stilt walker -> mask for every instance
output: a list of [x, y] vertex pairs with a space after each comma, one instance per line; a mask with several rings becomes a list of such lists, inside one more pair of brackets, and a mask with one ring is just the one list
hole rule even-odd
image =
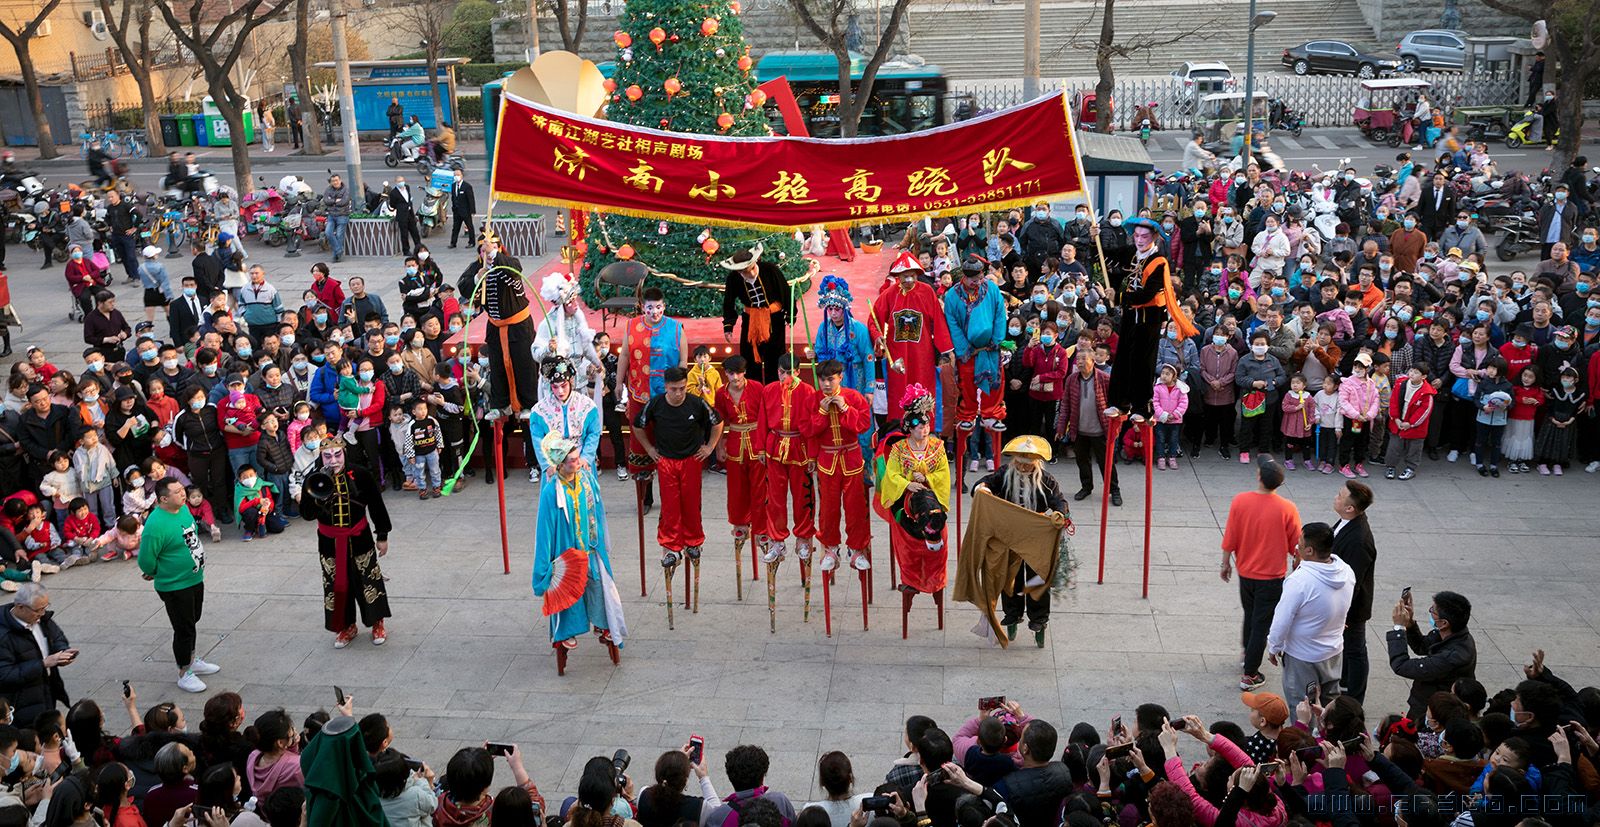
[[757, 243], [754, 247], [740, 251], [719, 263], [726, 272], [722, 316], [725, 340], [731, 345], [736, 322], [742, 317], [743, 321], [739, 336], [739, 354], [747, 360], [747, 369], [753, 379], [767, 385], [777, 379], [777, 358], [788, 350], [787, 327], [793, 311], [793, 295], [779, 266], [772, 262], [762, 262], [763, 245]]
[[938, 364], [950, 358], [953, 346], [944, 311], [931, 287], [921, 281], [922, 268], [915, 256], [908, 252], [900, 254], [890, 269], [894, 282], [884, 287], [871, 308], [872, 321], [871, 331], [878, 351], [888, 359], [891, 369], [886, 373], [889, 409], [887, 419], [901, 419], [901, 402], [909, 385], [916, 384], [926, 389], [935, 387]]
[[480, 350], [489, 360], [490, 383], [488, 419], [529, 410], [533, 405], [537, 388], [537, 363], [532, 354], [532, 345], [536, 335], [527, 286], [522, 275], [520, 261], [502, 251], [501, 244], [487, 220], [479, 241], [479, 255], [459, 279], [460, 295], [477, 300], [488, 318], [491, 327]]
[[615, 664], [620, 662], [619, 650], [627, 634], [620, 595], [612, 575], [603, 498], [593, 469], [585, 466], [577, 443], [550, 431], [539, 442], [540, 458], [550, 471], [542, 477], [539, 508], [537, 512], [532, 586], [535, 596], [542, 598], [542, 614], [549, 619], [551, 642], [557, 658], [558, 674], [564, 675], [569, 651], [576, 647], [578, 637], [593, 630]]
[[662, 509], [658, 524], [657, 539], [663, 550], [661, 564], [665, 574], [669, 628], [673, 628], [673, 603], [671, 584], [677, 568], [687, 556], [691, 567], [698, 563], [705, 539], [701, 515], [701, 480], [704, 463], [714, 452], [722, 431], [722, 424], [712, 409], [699, 397], [687, 393], [687, 370], [674, 365], [663, 372], [663, 393], [650, 401], [633, 421], [633, 434], [656, 466], [661, 482]]
[[[813, 446], [818, 476], [818, 538], [822, 546], [821, 568], [823, 573], [825, 621], [831, 636], [831, 582], [839, 564], [841, 540], [845, 544], [846, 564], [857, 571], [865, 602], [867, 595], [867, 572], [872, 568], [867, 552], [870, 535], [867, 506], [867, 491], [860, 481], [866, 465], [859, 452], [859, 436], [872, 422], [870, 402], [855, 389], [842, 387], [843, 364], [833, 359], [817, 364], [815, 372], [820, 388], [804, 429]], [[842, 516], [846, 533], [841, 538], [840, 523]]]
[[[1136, 248], [1131, 270], [1109, 274], [1123, 312], [1118, 331], [1118, 343], [1107, 393], [1107, 404], [1127, 414], [1149, 415], [1155, 379], [1157, 351], [1163, 325], [1171, 317], [1182, 341], [1198, 335], [1198, 331], [1182, 312], [1171, 278], [1171, 269], [1165, 254], [1167, 237], [1160, 224], [1147, 218], [1135, 217], [1124, 223]], [[1121, 435], [1118, 431], [1107, 434], [1108, 442]]]
[[[952, 342], [958, 397], [956, 420], [957, 492], [963, 492], [964, 455], [968, 440], [980, 420], [994, 446], [1000, 445], [998, 435], [1006, 430], [1005, 387], [1000, 365], [1000, 346], [1007, 336], [1007, 315], [1004, 298], [997, 285], [985, 278], [988, 261], [972, 253], [962, 264], [960, 282], [944, 294], [943, 301], [944, 314]], [[960, 535], [962, 495], [958, 493], [956, 504], [956, 534]]]
[[[812, 461], [807, 440], [800, 429], [816, 405], [816, 390], [801, 381], [795, 371], [793, 354], [785, 353], [778, 357], [778, 382], [763, 387], [762, 408], [767, 441], [767, 519], [768, 541], [761, 554], [770, 579], [786, 555], [786, 543], [789, 536], [789, 508], [791, 501], [794, 509], [793, 533], [803, 582], [808, 582], [813, 538], [816, 533], [813, 514], [815, 498], [809, 467]], [[769, 608], [775, 616], [776, 584], [768, 579]]]
[[[650, 400], [664, 392], [663, 373], [668, 368], [685, 366], [688, 352], [686, 334], [680, 322], [665, 315], [666, 303], [660, 288], [648, 287], [641, 294], [642, 314], [630, 322], [620, 351], [618, 373], [624, 379], [627, 421], [633, 423]], [[655, 470], [655, 463], [637, 438], [638, 430], [633, 427], [628, 445], [628, 469], [635, 482], [640, 556], [640, 582], [641, 596], [647, 595], [643, 518], [653, 504], [651, 485]]]
[[946, 519], [951, 493], [950, 468], [941, 439], [931, 436], [931, 420], [934, 404], [933, 396], [920, 385], [911, 385], [899, 402], [904, 414], [899, 429], [891, 428], [878, 448], [879, 496], [875, 500], [876, 509], [890, 522], [891, 551], [898, 560], [902, 601], [902, 638], [908, 637], [908, 615], [916, 593], [932, 593], [938, 614], [939, 628], [943, 629], [943, 593], [947, 580]]
[[[1049, 442], [1041, 437], [1026, 435], [1013, 438], [1003, 449], [1006, 466], [986, 476], [977, 483], [976, 490], [989, 493], [1003, 500], [1049, 517], [1060, 527], [1068, 525], [1068, 504], [1057, 480], [1043, 468], [1053, 455]], [[1006, 583], [1000, 599], [1004, 614], [999, 624], [1005, 627], [1008, 643], [1016, 639], [1017, 627], [1025, 613], [1037, 646], [1043, 648], [1050, 611], [1050, 592], [1047, 586], [1055, 574], [1054, 569], [1037, 570], [1023, 560]]]

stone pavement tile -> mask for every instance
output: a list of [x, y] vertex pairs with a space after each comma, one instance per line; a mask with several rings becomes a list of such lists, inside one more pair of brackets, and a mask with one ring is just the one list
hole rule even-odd
[[[266, 598], [258, 594], [249, 594], [223, 591], [219, 590], [207, 590], [203, 607], [203, 613], [197, 628], [203, 631], [229, 631], [237, 628], [240, 623], [260, 607]], [[171, 629], [161, 602], [153, 592], [145, 596], [159, 612], [146, 620], [144, 625], [159, 628]]]
[[[274, 683], [246, 683], [237, 689], [250, 708], [262, 711], [278, 707], [285, 708], [298, 724], [310, 713], [317, 710], [333, 711], [335, 699], [331, 683], [320, 683], [312, 685], [294, 685]], [[365, 705], [368, 700], [375, 699], [382, 693], [382, 687], [371, 685], [340, 684], [347, 694], [355, 697], [358, 705]], [[408, 729], [403, 730], [396, 727], [397, 732], [406, 732], [418, 736], [426, 733]], [[182, 694], [174, 688], [167, 697]]]
[[299, 569], [304, 560], [297, 560], [286, 565], [268, 566], [258, 564], [253, 561], [228, 561], [218, 564], [208, 555], [206, 574], [207, 597], [219, 592], [234, 592], [243, 594], [270, 595], [280, 594]]
[[[1238, 669], [1229, 674], [1206, 673], [1190, 674], [1179, 673], [1170, 675], [1176, 697], [1176, 707], [1185, 711], [1208, 710], [1214, 715], [1222, 715], [1242, 722], [1247, 719], [1247, 711], [1243, 708], [1238, 687]], [[1266, 682], [1263, 691], [1281, 692], [1281, 674], [1269, 664], [1263, 667]]]
[[821, 705], [821, 722], [826, 732], [847, 729], [857, 726], [876, 726], [888, 722], [898, 726], [906, 716], [905, 702], [893, 700], [893, 696], [886, 698], [863, 695], [845, 700], [831, 700]]
[[529, 599], [517, 601], [507, 600], [457, 600], [453, 607], [444, 613], [432, 628], [432, 634], [458, 639], [482, 636], [527, 638], [530, 634], [530, 611], [534, 606], [530, 590]]
[[388, 686], [375, 698], [367, 701], [370, 708], [384, 710], [386, 714], [391, 710], [400, 715], [433, 712], [451, 708], [451, 702], [456, 690], [448, 686], [437, 684], [416, 684], [407, 682]]
[[[271, 683], [286, 682], [312, 650], [327, 645], [332, 636], [324, 637], [321, 632], [303, 631], [243, 631], [233, 630], [220, 640], [213, 637], [210, 643], [202, 636], [199, 654], [205, 659], [224, 667], [217, 679], [235, 687], [247, 683]], [[208, 677], [208, 686], [215, 682]]]
[[507, 659], [494, 656], [495, 645], [487, 640], [451, 641], [436, 637], [420, 643], [413, 651], [408, 661], [401, 667], [405, 686], [416, 689], [425, 688], [444, 690], [468, 689], [497, 685], [511, 666]]
[[767, 663], [755, 668], [730, 671], [719, 679], [714, 697], [753, 701], [790, 697], [801, 698], [824, 698], [829, 690], [832, 667], [828, 665]]
[[380, 647], [371, 645], [367, 630], [363, 626], [360, 636], [345, 650], [332, 649], [333, 635], [327, 635], [322, 646], [313, 647], [303, 661], [283, 682], [292, 684], [333, 684], [348, 688], [355, 685], [385, 687], [401, 680], [402, 670], [416, 645], [392, 642]]
[[[570, 656], [566, 676], [558, 676], [554, 654], [547, 642], [535, 639], [526, 641], [512, 653], [503, 652], [496, 655], [510, 660], [510, 666], [497, 685], [497, 689], [537, 692], [568, 692], [580, 697], [596, 698], [604, 691], [613, 674], [622, 667], [613, 667], [603, 648], [591, 638], [585, 638]], [[623, 649], [623, 664], [629, 663], [629, 651]]]
[[1514, 628], [1495, 628], [1474, 631], [1474, 639], [1487, 637], [1512, 665], [1518, 667], [1531, 661], [1531, 653], [1538, 648], [1546, 652], [1545, 661], [1555, 668], [1576, 666], [1587, 667], [1600, 663], [1600, 644], [1590, 627], [1566, 627], [1547, 625], [1540, 623]]
[[1116, 708], [1129, 704], [1130, 699], [1138, 699], [1138, 703], [1149, 702], [1169, 705], [1175, 701], [1174, 677], [1171, 673], [1142, 671], [1136, 668], [1116, 671], [1078, 668], [1061, 672], [1059, 683], [1059, 704], [1064, 709]]
[[[1060, 618], [1052, 617], [1053, 642], [1069, 657], [1078, 653], [1095, 652], [1162, 652], [1161, 640], [1158, 634], [1156, 618], [1143, 614], [1080, 613]], [[1025, 624], [1019, 626], [1020, 645], [1031, 646], [1032, 642], [1025, 634]]]
[[825, 697], [828, 702], [904, 697], [916, 698], [939, 697], [944, 693], [946, 673], [944, 665], [897, 665], [891, 670], [869, 663], [833, 664], [831, 670], [831, 681]]
[[[322, 631], [324, 619], [321, 600], [308, 596], [269, 597], [261, 601], [260, 605], [238, 624], [237, 629], [248, 631], [282, 631], [307, 630]], [[331, 648], [333, 634], [324, 632], [326, 645]]]
[[[971, 666], [950, 664], [945, 667], [944, 686], [944, 704], [956, 706], [970, 704], [975, 706], [977, 698], [1001, 694], [1011, 696], [1047, 699], [1063, 674], [1054, 669], [1007, 669], [1003, 678], [997, 678], [994, 670]], [[920, 692], [910, 697], [920, 697]]]

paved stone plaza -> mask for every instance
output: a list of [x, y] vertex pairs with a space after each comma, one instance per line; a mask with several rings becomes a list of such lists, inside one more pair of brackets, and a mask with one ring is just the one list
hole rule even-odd
[[[900, 725], [907, 714], [927, 713], [951, 730], [973, 713], [978, 696], [1005, 694], [1064, 730], [1080, 719], [1101, 725], [1143, 701], [1160, 702], [1175, 713], [1246, 720], [1236, 689], [1239, 615], [1235, 588], [1216, 579], [1221, 527], [1232, 494], [1254, 485], [1251, 469], [1210, 453], [1176, 471], [1156, 472], [1149, 600], [1139, 594], [1143, 491], [1132, 466], [1124, 466], [1125, 506], [1112, 512], [1106, 584], [1094, 584], [1099, 495], [1075, 508], [1078, 584], [1072, 596], [1056, 601], [1046, 647], [989, 648], [970, 632], [979, 615], [971, 606], [949, 603], [942, 633], [926, 596], [915, 604], [909, 641], [899, 639], [899, 600], [881, 566], [869, 633], [860, 629], [859, 591], [850, 578], [836, 590], [834, 637], [824, 637], [818, 585], [810, 624], [801, 623], [797, 567], [791, 556], [781, 571], [778, 633], [769, 634], [764, 584], [746, 584], [746, 602], [734, 601], [731, 540], [723, 521], [725, 477], [706, 476], [706, 551], [700, 614], [677, 611], [677, 631], [667, 632], [660, 570], [650, 552], [650, 599], [640, 598], [633, 487], [604, 474], [615, 570], [632, 632], [617, 669], [588, 638], [560, 678], [530, 586], [535, 490], [519, 471], [507, 485], [512, 573], [502, 574], [494, 489], [475, 481], [450, 498], [422, 503], [394, 494], [391, 552], [383, 561], [394, 613], [387, 645], [374, 648], [365, 636], [342, 652], [323, 629], [313, 531], [301, 521], [283, 535], [245, 545], [234, 532], [207, 548], [207, 596], [199, 655], [224, 667], [209, 688], [242, 692], [248, 718], [280, 704], [296, 717], [333, 705], [334, 684], [355, 696], [358, 711], [382, 710], [393, 722], [399, 748], [440, 768], [454, 750], [489, 739], [520, 742], [528, 769], [547, 795], [570, 796], [586, 759], [622, 747], [634, 753], [635, 778], [647, 778], [656, 755], [699, 732], [708, 742], [719, 792], [727, 792], [719, 755], [736, 743], [760, 743], [773, 758], [769, 784], [801, 801], [819, 795], [814, 766], [819, 753], [840, 748], [854, 759], [859, 790], [870, 788], [900, 751]], [[1595, 476], [1479, 478], [1466, 464], [1425, 463], [1414, 482], [1371, 481], [1378, 499], [1369, 513], [1379, 546], [1369, 721], [1402, 706], [1407, 687], [1385, 667], [1383, 650], [1389, 608], [1407, 584], [1420, 596], [1449, 587], [1473, 599], [1480, 678], [1492, 692], [1516, 682], [1532, 648], [1544, 648], [1550, 667], [1577, 686], [1600, 684], [1600, 559], [1596, 555]], [[180, 702], [194, 728], [204, 701], [175, 689], [166, 614], [131, 562], [84, 566], [47, 579], [58, 621], [83, 655], [64, 671], [70, 692], [99, 700], [117, 731], [120, 680], [131, 679], [144, 709], [163, 699]], [[66, 293], [59, 268], [42, 271], [32, 251], [11, 248], [10, 287], [28, 327], [13, 331], [13, 347], [43, 344], [60, 367], [79, 368], [80, 330], [65, 320]], [[1302, 519], [1333, 521], [1331, 501], [1343, 478], [1295, 471], [1283, 491], [1300, 505]], [[265, 248], [255, 252], [291, 306], [308, 283], [313, 254], [291, 260]], [[357, 259], [333, 267], [338, 278], [360, 275], [396, 310], [394, 263]], [[468, 259], [436, 237], [436, 252], [452, 280]], [[142, 318], [136, 289], [123, 286], [116, 268], [117, 290], [130, 323]], [[1069, 492], [1077, 488], [1071, 459], [1049, 467]], [[187, 258], [167, 260], [175, 279], [189, 270]], [[1267, 690], [1279, 686], [1279, 672], [1269, 665]]]

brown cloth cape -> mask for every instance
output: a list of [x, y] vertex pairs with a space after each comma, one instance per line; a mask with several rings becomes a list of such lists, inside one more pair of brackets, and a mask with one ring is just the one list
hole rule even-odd
[[[995, 605], [1001, 595], [1007, 593], [1015, 582], [1024, 562], [1042, 577], [1051, 577], [1056, 570], [1060, 530], [1048, 516], [1012, 503], [986, 491], [977, 491], [974, 496], [970, 518], [961, 544], [954, 590], [954, 599], [976, 605], [1003, 648], [1010, 643], [995, 614]], [[1048, 582], [1024, 590], [1037, 598], [1052, 586]]]

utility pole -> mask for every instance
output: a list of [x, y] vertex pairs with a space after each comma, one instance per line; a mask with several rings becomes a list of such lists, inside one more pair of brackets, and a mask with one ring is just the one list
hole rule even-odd
[[346, 167], [346, 179], [353, 198], [359, 198], [364, 191], [362, 177], [358, 130], [355, 118], [355, 109], [346, 34], [346, 15], [342, 0], [328, 0], [329, 11], [332, 24], [332, 40], [339, 92]]
[[[541, 50], [540, 43], [538, 8], [538, 0], [529, 0], [529, 43], [527, 60], [531, 64], [539, 55]], [[578, 2], [588, 2], [588, 0], [578, 0]]]
[[1026, 0], [1023, 25], [1024, 37], [1024, 60], [1023, 97], [1025, 101], [1031, 101], [1040, 94], [1040, 79], [1041, 69], [1040, 42], [1041, 0]]

